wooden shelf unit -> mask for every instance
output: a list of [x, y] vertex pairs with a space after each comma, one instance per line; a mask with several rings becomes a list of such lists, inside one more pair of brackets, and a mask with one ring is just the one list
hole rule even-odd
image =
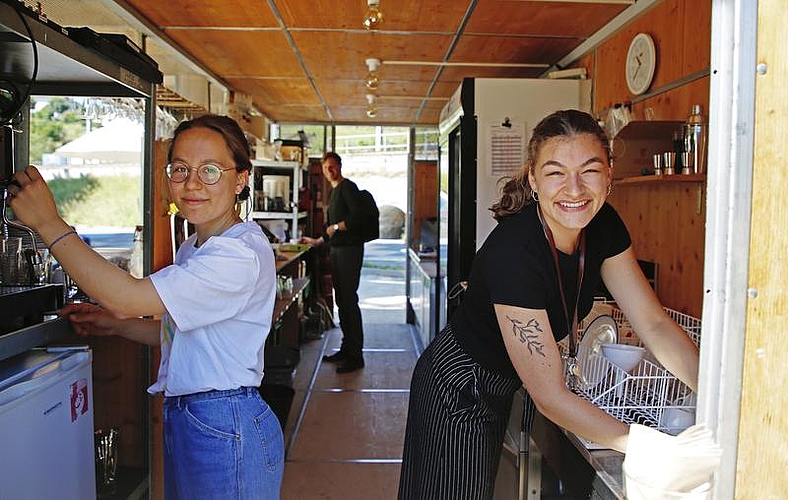
[[615, 180], [614, 183], [617, 186], [636, 185], [650, 183], [705, 183], [706, 179], [706, 174], [674, 174], [672, 175], [658, 175], [638, 176], [628, 177], [621, 179]]

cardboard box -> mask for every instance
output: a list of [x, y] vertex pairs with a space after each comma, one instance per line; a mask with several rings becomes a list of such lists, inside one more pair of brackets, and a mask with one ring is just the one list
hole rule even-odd
[[653, 155], [673, 150], [673, 136], [675, 132], [681, 134], [684, 121], [632, 121], [623, 128], [612, 141], [612, 147], [614, 159], [613, 164], [613, 175], [614, 179], [636, 176], [653, 174]]

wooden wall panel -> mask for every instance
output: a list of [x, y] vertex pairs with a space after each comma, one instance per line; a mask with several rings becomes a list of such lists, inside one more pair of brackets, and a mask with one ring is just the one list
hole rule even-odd
[[[585, 67], [594, 82], [594, 112], [602, 118], [613, 104], [633, 99], [627, 88], [624, 75], [624, 62], [631, 39], [639, 32], [649, 33], [657, 44], [658, 62], [653, 83], [648, 93], [632, 105], [633, 119], [645, 119], [647, 107], [656, 120], [686, 120], [692, 104], [701, 104], [708, 115], [709, 91], [709, 77], [690, 78], [710, 67], [711, 0], [688, 2], [681, 0], [665, 0], [620, 30], [590, 54], [577, 61], [575, 66]], [[704, 184], [648, 182], [650, 183], [618, 185], [609, 199], [625, 221], [632, 235], [634, 249], [638, 258], [658, 263], [659, 296], [664, 305], [696, 317], [702, 314], [705, 226], [705, 199]], [[663, 90], [679, 83], [674, 89]]]
[[[172, 264], [173, 260], [170, 225], [170, 218], [167, 212], [169, 208], [170, 197], [168, 185], [164, 171], [169, 143], [165, 141], [155, 141], [154, 146], [152, 171], [154, 184], [153, 203], [153, 227], [151, 231], [153, 256], [152, 263], [152, 272]], [[164, 498], [163, 479], [163, 457], [162, 426], [163, 399], [161, 395], [151, 397], [150, 408], [150, 443], [151, 497], [158, 499]], [[152, 347], [149, 371], [151, 379], [156, 378], [160, 361], [160, 350]]]
[[695, 317], [701, 317], [703, 294], [703, 275], [705, 207], [705, 189], [702, 183], [668, 182], [648, 182], [650, 183], [616, 185], [608, 200], [621, 215], [631, 234], [634, 252], [639, 259], [658, 263], [658, 294], [663, 305]]
[[598, 112], [609, 109], [613, 104], [633, 99], [625, 83], [624, 63], [630, 42], [636, 33], [645, 32], [651, 35], [657, 48], [657, 66], [650, 92], [674, 83], [689, 75], [710, 68], [710, 46], [711, 0], [692, 2], [681, 0], [666, 0], [627, 25], [596, 49], [594, 73], [595, 77], [595, 90], [594, 109]]
[[786, 365], [786, 334], [788, 266], [785, 256], [788, 210], [785, 203], [785, 187], [788, 182], [788, 172], [784, 167], [788, 159], [785, 147], [785, 122], [788, 115], [788, 95], [785, 90], [785, 83], [788, 78], [788, 48], [784, 41], [785, 27], [788, 23], [788, 13], [782, 0], [761, 0], [759, 4], [757, 53], [757, 62], [767, 64], [767, 73], [755, 77], [756, 88], [753, 179], [753, 196], [748, 287], [757, 290], [757, 296], [748, 300], [741, 399], [736, 486], [736, 499], [784, 499], [788, 493], [788, 413], [788, 393], [785, 389], [788, 376]]
[[170, 197], [167, 179], [164, 172], [169, 143], [164, 141], [156, 141], [154, 144], [153, 165], [152, 169], [154, 186], [153, 205], [152, 247], [153, 253], [152, 270], [156, 271], [172, 263], [174, 257], [172, 253], [169, 209]]
[[686, 120], [693, 104], [702, 104], [704, 112], [708, 117], [709, 90], [710, 78], [706, 76], [669, 91], [654, 96], [633, 104], [632, 108], [634, 117], [642, 120], [646, 114], [645, 109], [650, 107], [655, 120]]
[[144, 346], [119, 337], [74, 337], [74, 344], [90, 345], [93, 352], [93, 367], [94, 427], [106, 431], [113, 427], [119, 427], [118, 461], [120, 466], [141, 468], [146, 466], [145, 418], [144, 411], [144, 400], [147, 396], [143, 388]]
[[414, 161], [413, 184], [413, 205], [411, 210], [412, 224], [412, 234], [411, 247], [418, 250], [420, 234], [420, 222], [431, 217], [437, 217], [437, 211], [436, 202], [438, 194], [437, 187], [437, 162], [433, 161]]

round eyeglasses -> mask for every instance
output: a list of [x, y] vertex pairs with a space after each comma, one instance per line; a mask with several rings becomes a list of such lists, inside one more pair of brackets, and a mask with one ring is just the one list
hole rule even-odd
[[236, 168], [225, 168], [213, 163], [206, 163], [196, 167], [191, 167], [185, 163], [181, 162], [172, 162], [166, 166], [165, 172], [169, 179], [174, 182], [179, 183], [186, 181], [190, 170], [196, 170], [198, 179], [206, 185], [212, 185], [217, 183], [220, 179], [223, 171], [234, 170]]

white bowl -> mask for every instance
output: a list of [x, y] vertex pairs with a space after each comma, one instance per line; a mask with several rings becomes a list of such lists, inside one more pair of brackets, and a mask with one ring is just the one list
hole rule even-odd
[[695, 409], [691, 408], [673, 407], [664, 408], [660, 423], [660, 424], [669, 434], [676, 435], [683, 431], [695, 423]]
[[628, 373], [640, 363], [645, 354], [645, 348], [641, 347], [622, 344], [609, 343], [605, 343], [601, 345], [604, 357], [621, 369]]

